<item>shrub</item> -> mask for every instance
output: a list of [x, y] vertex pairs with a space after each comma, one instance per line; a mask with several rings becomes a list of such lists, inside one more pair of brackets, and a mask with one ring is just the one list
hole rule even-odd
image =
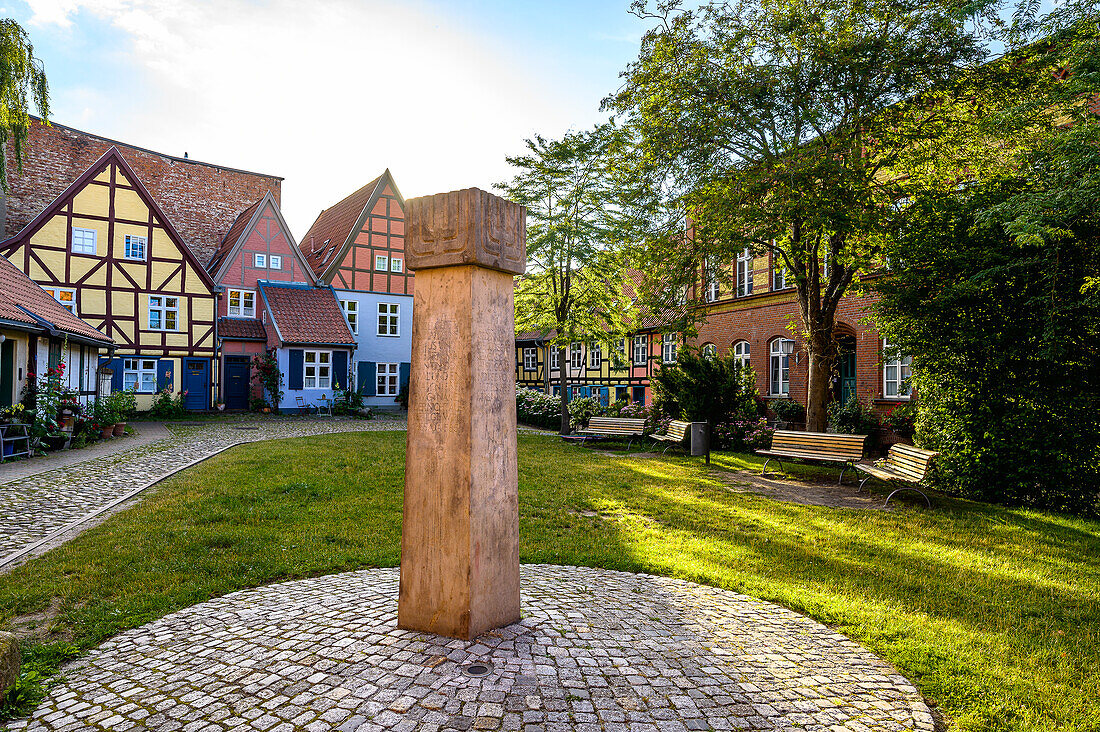
[[883, 427], [891, 430], [896, 434], [902, 437], [909, 438], [914, 435], [917, 412], [915, 405], [907, 403], [893, 406], [881, 416], [880, 420]]
[[592, 397], [582, 397], [574, 399], [568, 403], [568, 408], [571, 426], [574, 430], [586, 426], [591, 417], [596, 416], [601, 416], [604, 409], [596, 398]]
[[716, 447], [746, 452], [757, 449], [766, 449], [770, 448], [774, 428], [768, 426], [766, 419], [762, 417], [755, 420], [735, 420], [716, 424], [713, 436]]
[[853, 394], [845, 404], [835, 401], [829, 404], [829, 423], [838, 433], [866, 435], [879, 426], [878, 421], [870, 407], [860, 402]]
[[[261, 388], [262, 392], [268, 400], [261, 408], [270, 404], [277, 413], [283, 397], [282, 385], [283, 379], [277, 359], [273, 353], [263, 353], [255, 356], [252, 363], [254, 380]], [[252, 405], [254, 399], [249, 402]]]
[[786, 423], [799, 423], [804, 421], [805, 417], [805, 408], [801, 403], [793, 399], [774, 399], [769, 404], [771, 409], [776, 415], [778, 419]]
[[517, 418], [519, 422], [537, 427], [557, 430], [560, 426], [561, 420], [560, 397], [555, 395], [549, 395], [533, 389], [517, 386], [516, 396], [517, 410]]
[[[174, 398], [170, 389], [166, 388], [158, 392], [153, 401], [150, 412], [151, 415], [160, 419], [174, 419], [186, 415], [188, 411], [184, 406], [183, 401], [188, 391], [181, 391]], [[117, 403], [112, 403], [116, 415], [120, 414]], [[111, 395], [112, 399], [120, 392], [117, 392]]]

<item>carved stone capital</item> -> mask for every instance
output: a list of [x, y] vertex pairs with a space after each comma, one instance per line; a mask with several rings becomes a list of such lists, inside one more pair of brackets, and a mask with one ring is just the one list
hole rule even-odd
[[413, 270], [472, 264], [517, 275], [524, 273], [526, 261], [526, 208], [476, 188], [411, 199], [406, 202], [406, 231], [405, 238], [406, 268]]

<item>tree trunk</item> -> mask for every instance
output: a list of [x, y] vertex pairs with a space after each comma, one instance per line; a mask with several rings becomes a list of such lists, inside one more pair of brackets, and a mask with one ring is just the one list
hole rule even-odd
[[561, 411], [560, 434], [564, 436], [569, 435], [571, 430], [568, 409], [567, 381], [567, 363], [565, 360], [565, 346], [558, 346], [560, 403]]
[[825, 332], [819, 327], [814, 329], [814, 336], [810, 338], [807, 345], [808, 355], [807, 401], [806, 408], [806, 432], [825, 432], [828, 420], [827, 409], [832, 362], [831, 343], [831, 327]]

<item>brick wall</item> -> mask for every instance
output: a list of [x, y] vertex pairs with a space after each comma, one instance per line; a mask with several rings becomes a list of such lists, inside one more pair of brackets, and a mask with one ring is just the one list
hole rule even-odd
[[131, 166], [201, 263], [205, 265], [238, 214], [261, 198], [268, 189], [279, 202], [282, 178], [232, 169], [156, 153], [55, 124], [48, 127], [33, 120], [29, 136], [22, 175], [18, 175], [9, 153], [9, 191], [0, 228], [0, 239], [16, 234], [105, 152], [115, 145]]

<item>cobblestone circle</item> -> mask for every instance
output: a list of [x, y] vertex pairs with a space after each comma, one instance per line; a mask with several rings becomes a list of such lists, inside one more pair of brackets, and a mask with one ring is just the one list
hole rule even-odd
[[[666, 578], [593, 569], [540, 565], [522, 567], [523, 620], [468, 642], [396, 629], [397, 569], [367, 570], [241, 591], [180, 611], [116, 637], [64, 670], [66, 681], [55, 686], [31, 718], [12, 723], [11, 730], [255, 730], [259, 732], [413, 730], [481, 730], [651, 732], [694, 730], [799, 730], [805, 731], [933, 730], [933, 719], [915, 688], [897, 672], [852, 641], [796, 613], [731, 592]], [[494, 670], [486, 677], [472, 678], [461, 672], [469, 663], [486, 661]]]
[[192, 426], [169, 425], [169, 437], [156, 442], [53, 469], [0, 485], [0, 560], [142, 486], [165, 477], [191, 463], [237, 443], [353, 431], [404, 430], [404, 420], [390, 419], [364, 420], [333, 418], [294, 417], [215, 422]]

